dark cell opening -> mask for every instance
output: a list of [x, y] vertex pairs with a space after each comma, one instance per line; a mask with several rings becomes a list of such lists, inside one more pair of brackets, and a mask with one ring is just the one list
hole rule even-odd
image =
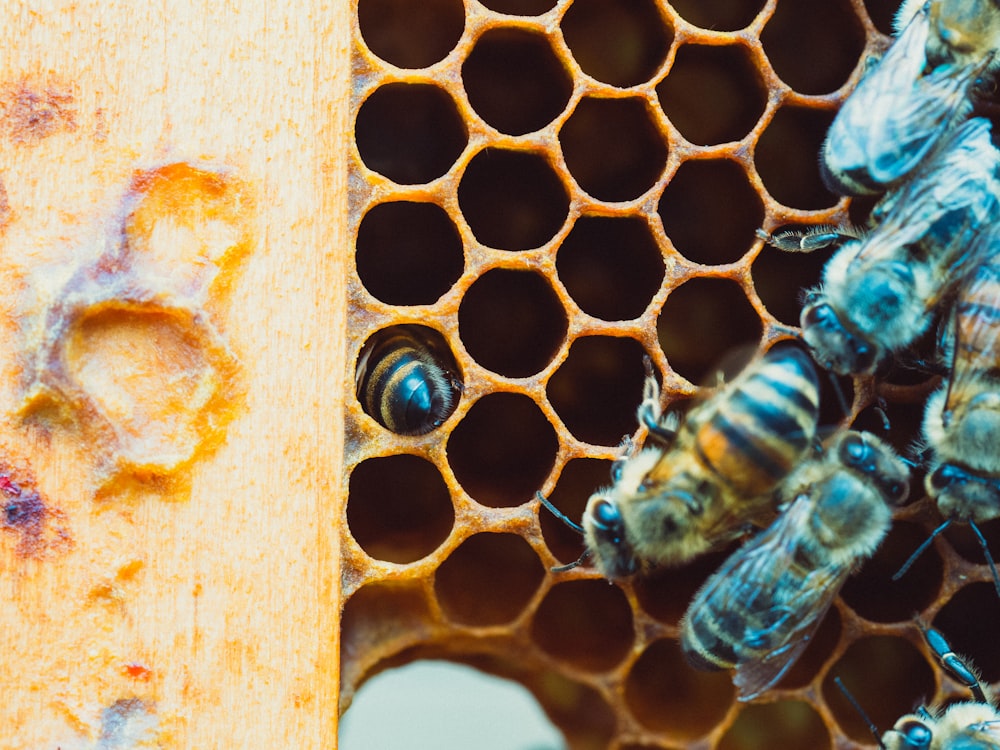
[[[558, 482], [548, 498], [552, 504], [571, 520], [580, 524], [589, 497], [596, 489], [609, 485], [611, 461], [591, 458], [580, 458], [568, 462], [561, 472]], [[579, 558], [585, 548], [582, 535], [565, 524], [541, 505], [538, 512], [540, 526], [547, 546], [560, 563], [566, 564]]]
[[787, 252], [765, 245], [753, 263], [752, 274], [755, 290], [768, 311], [779, 321], [791, 325], [799, 325], [803, 292], [819, 284], [824, 266], [831, 253], [824, 250], [808, 253]]
[[481, 0], [482, 5], [494, 11], [510, 15], [523, 15], [532, 16], [539, 15], [548, 11], [555, 5], [554, 0]]
[[821, 716], [807, 703], [799, 701], [780, 701], [773, 703], [750, 705], [743, 708], [735, 721], [723, 737], [718, 746], [719, 750], [772, 750], [777, 747], [786, 750], [813, 750], [830, 747], [830, 735]]
[[818, 155], [834, 113], [787, 106], [777, 110], [772, 121], [760, 137], [755, 153], [755, 164], [764, 186], [773, 198], [788, 207], [803, 209], [817, 209], [830, 207], [836, 204], [838, 198], [826, 189], [820, 177]]
[[360, 31], [365, 43], [372, 52], [385, 61], [402, 68], [423, 68], [442, 60], [456, 45], [464, 29], [465, 14], [462, 0], [423, 0], [417, 3], [410, 0], [358, 0], [358, 15]]
[[933, 626], [944, 635], [955, 653], [962, 655], [972, 662], [987, 682], [1000, 681], [1000, 651], [997, 647], [998, 624], [1000, 620], [1000, 598], [991, 582], [981, 582], [967, 585], [958, 591], [934, 618]]
[[751, 23], [766, 3], [757, 0], [750, 2], [743, 0], [672, 0], [671, 5], [684, 19], [699, 27], [716, 31], [735, 31], [746, 27]]

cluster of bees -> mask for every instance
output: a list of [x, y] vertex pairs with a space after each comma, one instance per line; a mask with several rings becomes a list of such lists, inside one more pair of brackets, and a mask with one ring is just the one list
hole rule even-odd
[[[806, 251], [837, 244], [819, 287], [807, 292], [801, 316], [802, 338], [810, 354], [792, 343], [774, 347], [685, 415], [663, 409], [657, 378], [649, 371], [637, 417], [647, 436], [641, 448], [628, 439], [611, 471], [611, 484], [592, 494], [579, 525], [538, 494], [539, 502], [585, 537], [584, 556], [556, 571], [590, 562], [611, 581], [662, 566], [677, 566], [761, 528], [723, 563], [695, 596], [681, 624], [682, 649], [693, 667], [731, 670], [741, 700], [751, 700], [776, 684], [800, 655], [848, 576], [875, 552], [891, 526], [892, 509], [909, 495], [910, 464], [875, 434], [843, 428], [824, 441], [819, 439], [819, 376], [814, 362], [836, 375], [878, 375], [890, 361], [914, 357], [912, 347], [938, 322], [936, 353], [919, 366], [942, 371], [945, 381], [927, 402], [919, 460], [926, 464], [926, 490], [945, 520], [928, 541], [952, 523], [967, 523], [978, 537], [1000, 594], [1000, 580], [979, 525], [1000, 515], [1000, 152], [992, 143], [990, 121], [972, 115], [973, 105], [1000, 68], [1000, 4], [995, 0], [906, 0], [896, 17], [897, 38], [881, 59], [870, 61], [862, 79], [833, 122], [820, 157], [824, 182], [841, 196], [881, 195], [865, 228], [833, 227], [759, 235], [783, 251]], [[363, 355], [356, 386], [367, 411], [394, 432], [417, 435], [437, 427], [451, 412], [459, 387], [429, 343], [405, 332], [370, 347]], [[974, 699], [936, 715], [921, 707], [875, 740], [884, 748], [1000, 748], [1000, 715], [973, 669], [954, 654], [940, 633], [925, 628], [927, 642], [945, 669], [969, 688]]]

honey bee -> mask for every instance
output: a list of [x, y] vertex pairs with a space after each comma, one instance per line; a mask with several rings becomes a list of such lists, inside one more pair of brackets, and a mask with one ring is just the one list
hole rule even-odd
[[1000, 65], [1000, 58], [996, 54], [1000, 47], [1000, 6], [993, 0], [909, 0], [905, 0], [897, 15], [897, 24], [923, 10], [928, 16], [929, 32], [926, 44], [927, 65], [968, 64], [978, 65], [993, 69]]
[[419, 326], [403, 325], [393, 327], [373, 336], [366, 344], [359, 357], [356, 375], [356, 392], [365, 411], [383, 426], [399, 435], [421, 435], [439, 427], [454, 409], [461, 386], [447, 363], [451, 355]]
[[932, 39], [937, 38], [931, 29], [940, 18], [942, 5], [956, 5], [960, 2], [932, 3], [929, 9], [923, 1], [909, 1], [897, 15], [897, 38], [881, 60], [869, 60], [863, 78], [835, 116], [822, 148], [820, 162], [822, 181], [835, 194], [852, 196], [879, 193], [912, 172], [946, 133], [967, 117], [972, 108], [971, 89], [984, 69], [985, 59], [968, 56], [929, 66], [927, 58]]
[[735, 668], [734, 680], [741, 701], [751, 700], [775, 684], [798, 658], [849, 574], [874, 552], [891, 526], [891, 505], [904, 500], [908, 491], [908, 468], [883, 441], [868, 433], [845, 431], [838, 433], [822, 453], [798, 466], [779, 486], [776, 495], [784, 510], [768, 528], [733, 553], [695, 596], [681, 624], [681, 647], [693, 667], [708, 670]]
[[[647, 446], [618, 460], [612, 468], [612, 486], [595, 491], [588, 502], [581, 525], [569, 523], [584, 535], [588, 552], [601, 574], [614, 580], [657, 565], [679, 565], [742, 534], [750, 524], [766, 524], [774, 514], [770, 493], [778, 482], [789, 472], [814, 441], [818, 416], [818, 384], [815, 369], [805, 352], [793, 347], [778, 347], [749, 365], [738, 377], [689, 412], [683, 422], [673, 413], [661, 413], [659, 385], [651, 372], [647, 377], [637, 417], [650, 430]], [[542, 498], [543, 503], [566, 522], [566, 518]]]
[[979, 233], [996, 221], [1000, 206], [1000, 181], [997, 176], [1000, 154], [990, 141], [990, 123], [982, 118], [972, 118], [948, 134], [913, 178], [886, 194], [872, 212], [873, 227], [869, 233], [824, 228], [802, 235], [791, 232], [771, 236], [761, 232], [768, 242], [784, 250], [812, 250], [838, 238], [846, 240], [825, 266], [822, 286], [808, 291], [800, 318], [804, 339], [819, 364], [839, 374], [871, 374], [888, 356], [911, 345], [929, 326], [933, 309], [949, 292], [972, 257], [970, 249]]

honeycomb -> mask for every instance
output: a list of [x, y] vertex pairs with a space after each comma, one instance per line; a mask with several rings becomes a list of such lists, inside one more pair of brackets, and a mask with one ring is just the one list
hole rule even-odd
[[[855, 84], [867, 56], [885, 49], [897, 1], [841, 0], [353, 0], [350, 222], [354, 273], [348, 278], [348, 390], [365, 343], [399, 326], [418, 326], [452, 357], [462, 387], [457, 406], [440, 427], [420, 436], [397, 436], [365, 412], [358, 397], [347, 400], [342, 532], [342, 711], [365, 678], [420, 658], [446, 658], [519, 681], [531, 690], [574, 748], [847, 748], [873, 745], [868, 729], [832, 683], [839, 675], [882, 730], [916, 705], [966, 696], [934, 663], [914, 623], [915, 615], [939, 628], [994, 683], [1000, 680], [1000, 650], [991, 647], [1000, 609], [980, 547], [968, 528], [949, 529], [895, 584], [889, 578], [941, 520], [919, 491], [924, 477], [915, 472], [913, 500], [896, 511], [893, 529], [877, 554], [846, 585], [803, 656], [775, 688], [750, 704], [738, 703], [728, 673], [699, 673], [686, 665], [678, 645], [678, 622], [694, 593], [729, 551], [612, 586], [587, 566], [553, 574], [551, 570], [580, 556], [582, 541], [532, 499], [538, 489], [571, 518], [580, 518], [589, 493], [605, 483], [623, 436], [635, 432], [646, 356], [652, 359], [669, 400], [693, 397], [727, 357], [795, 336], [801, 288], [817, 283], [827, 253], [792, 256], [762, 245], [754, 229], [862, 220], [872, 204], [836, 198], [820, 182], [816, 154], [836, 110]], [[823, 423], [873, 429], [904, 452], [918, 435], [924, 399], [938, 381], [904, 373], [885, 382], [841, 380], [850, 413], [838, 406], [837, 386], [824, 384]], [[992, 548], [1000, 551], [1000, 522], [981, 528]]]

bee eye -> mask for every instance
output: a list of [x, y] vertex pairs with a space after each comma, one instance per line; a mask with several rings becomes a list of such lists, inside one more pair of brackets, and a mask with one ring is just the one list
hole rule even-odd
[[809, 307], [804, 308], [801, 319], [801, 323], [804, 328], [816, 326], [820, 326], [824, 327], [828, 326], [837, 320], [837, 316], [829, 304], [825, 303]]
[[912, 719], [903, 723], [897, 731], [903, 736], [906, 750], [924, 750], [930, 746], [933, 735], [929, 727], [922, 722]]
[[604, 529], [609, 530], [613, 529], [621, 525], [621, 516], [616, 506], [606, 500], [602, 500], [594, 504], [593, 513], [593, 519], [596, 525]]
[[895, 481], [888, 484], [885, 489], [890, 500], [895, 501], [901, 500], [908, 492], [908, 483]]
[[611, 465], [610, 474], [612, 482], [616, 483], [620, 481], [625, 464], [627, 459], [623, 457], [615, 460]]
[[930, 481], [931, 487], [936, 490], [940, 491], [951, 485], [960, 484], [967, 481], [967, 476], [965, 472], [957, 466], [950, 464], [942, 464], [931, 474]]
[[856, 434], [850, 434], [843, 439], [840, 448], [840, 453], [841, 459], [845, 464], [856, 467], [861, 467], [868, 457], [869, 449], [862, 437]]

